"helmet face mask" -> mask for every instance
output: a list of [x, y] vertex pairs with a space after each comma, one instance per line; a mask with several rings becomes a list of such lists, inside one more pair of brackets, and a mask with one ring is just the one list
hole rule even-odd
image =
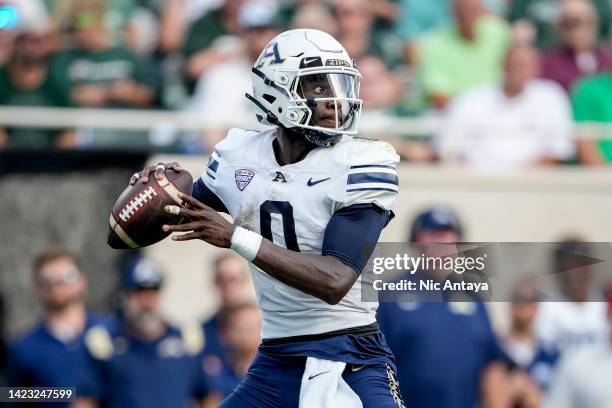
[[356, 127], [361, 109], [361, 101], [358, 97], [360, 76], [358, 72], [337, 72], [327, 69], [309, 69], [298, 72], [291, 89], [294, 105], [289, 109], [303, 110], [306, 114], [300, 123], [295, 123], [296, 127], [329, 133], [357, 134]]
[[291, 30], [281, 34], [271, 41], [264, 50], [255, 64], [252, 75], [254, 96], [246, 96], [259, 107], [263, 114], [256, 115], [261, 123], [277, 125], [291, 130], [302, 135], [311, 142], [319, 146], [328, 147], [339, 141], [343, 134], [352, 135], [356, 134], [363, 101], [359, 100], [359, 84], [361, 76], [343, 47], [331, 35], [315, 30]]

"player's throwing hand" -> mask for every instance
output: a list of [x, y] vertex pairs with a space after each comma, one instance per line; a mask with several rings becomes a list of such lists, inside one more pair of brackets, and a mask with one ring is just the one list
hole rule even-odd
[[166, 212], [186, 218], [190, 222], [178, 225], [165, 225], [161, 228], [167, 232], [188, 232], [181, 235], [173, 235], [172, 239], [176, 241], [184, 241], [196, 239], [200, 239], [218, 247], [229, 248], [233, 231], [233, 224], [228, 221], [216, 211], [197, 200], [189, 195], [179, 193], [179, 197], [191, 208], [185, 208], [173, 205], [169, 205], [164, 208]]
[[139, 180], [143, 183], [148, 183], [148, 178], [151, 173], [155, 173], [155, 176], [158, 180], [162, 177], [166, 169], [170, 169], [174, 170], [178, 172], [182, 170], [182, 168], [178, 162], [173, 162], [171, 163], [159, 163], [156, 165], [150, 166], [146, 166], [142, 171], [134, 173], [130, 179], [129, 184], [131, 185], [135, 184]]

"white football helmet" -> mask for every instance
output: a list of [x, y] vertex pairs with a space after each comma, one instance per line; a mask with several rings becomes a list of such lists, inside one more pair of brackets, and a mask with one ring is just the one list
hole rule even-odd
[[[359, 98], [359, 84], [361, 76], [354, 63], [342, 45], [330, 35], [322, 31], [311, 29], [297, 29], [284, 32], [275, 37], [263, 50], [252, 69], [253, 95], [245, 95], [263, 111], [256, 116], [260, 122], [267, 125], [277, 125], [297, 131], [313, 143], [326, 147], [333, 145], [345, 134], [351, 135], [357, 133], [357, 126], [363, 102]], [[320, 103], [326, 107], [322, 114], [314, 109]]]

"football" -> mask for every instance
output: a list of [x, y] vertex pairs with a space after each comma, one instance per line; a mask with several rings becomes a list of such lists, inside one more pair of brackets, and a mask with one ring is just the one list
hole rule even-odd
[[192, 194], [193, 175], [184, 170], [178, 171], [167, 169], [162, 180], [157, 180], [152, 173], [146, 183], [137, 182], [133, 185], [128, 185], [116, 201], [112, 209], [109, 220], [109, 226], [108, 245], [116, 249], [127, 249], [144, 247], [158, 242], [167, 237], [171, 233], [162, 231], [163, 224], [177, 224], [182, 221], [181, 217], [167, 213], [163, 207], [167, 205], [182, 205], [182, 201], [178, 197], [178, 191], [187, 194]]

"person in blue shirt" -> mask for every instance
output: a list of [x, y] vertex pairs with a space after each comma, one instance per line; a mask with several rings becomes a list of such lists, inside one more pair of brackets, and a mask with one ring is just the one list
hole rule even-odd
[[8, 386], [37, 387], [75, 387], [77, 375], [82, 362], [83, 334], [88, 328], [106, 321], [105, 317], [87, 311], [84, 300], [87, 284], [86, 279], [76, 255], [65, 249], [52, 249], [41, 254], [34, 260], [33, 277], [35, 293], [42, 306], [44, 315], [41, 321], [32, 328], [19, 336], [10, 344], [8, 368]]
[[[388, 344], [395, 356], [401, 393], [403, 398], [416, 408], [443, 408], [507, 407], [509, 403], [507, 384], [506, 360], [493, 332], [484, 305], [480, 301], [460, 302], [445, 301], [441, 298], [437, 301], [411, 302], [381, 302], [378, 311], [378, 319]], [[460, 241], [462, 236], [462, 226], [453, 210], [442, 207], [436, 207], [419, 214], [412, 225], [410, 241], [421, 244], [444, 243], [450, 244]]]
[[203, 324], [203, 328], [205, 337], [205, 351], [207, 355], [211, 354], [221, 359], [225, 359], [226, 350], [221, 339], [220, 328], [220, 317], [225, 309], [244, 304], [246, 302], [254, 300], [254, 289], [249, 276], [248, 264], [243, 258], [231, 252], [227, 252], [217, 257], [214, 261], [214, 280], [215, 288], [219, 296], [220, 302], [218, 311], [208, 320]]
[[160, 293], [163, 282], [163, 274], [156, 264], [146, 259], [136, 259], [127, 263], [122, 273], [121, 311], [108, 325], [92, 327], [85, 335], [86, 358], [79, 380], [75, 408], [105, 407], [114, 408], [161, 408], [189, 407], [196, 402], [203, 403], [208, 393], [209, 385], [201, 367], [203, 336], [200, 325], [187, 326], [180, 329], [167, 324], [161, 319], [159, 311]]
[[226, 350], [225, 358], [221, 359], [216, 355], [205, 352], [202, 367], [210, 380], [212, 399], [216, 406], [235, 389], [246, 375], [248, 370], [256, 355], [261, 339], [260, 335], [261, 329], [261, 312], [254, 303], [248, 302], [226, 307], [219, 316], [219, 324], [220, 334]]

